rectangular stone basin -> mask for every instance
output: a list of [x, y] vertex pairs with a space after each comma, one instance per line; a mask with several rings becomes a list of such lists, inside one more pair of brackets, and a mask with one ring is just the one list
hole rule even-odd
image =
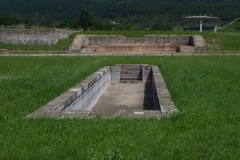
[[144, 64], [136, 65], [131, 64], [127, 65], [108, 66], [99, 70], [82, 82], [61, 95], [27, 116], [28, 118], [49, 117], [78, 117], [85, 118], [98, 116], [109, 117], [121, 116], [128, 117], [160, 117], [163, 115], [177, 111], [177, 110], [172, 101], [163, 78], [157, 66], [151, 66]]

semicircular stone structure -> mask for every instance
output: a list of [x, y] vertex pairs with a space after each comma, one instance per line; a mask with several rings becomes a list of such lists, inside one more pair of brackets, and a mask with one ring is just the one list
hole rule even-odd
[[27, 116], [27, 118], [54, 117], [74, 117], [87, 118], [99, 115], [105, 117], [114, 117], [118, 116], [131, 117], [159, 117], [165, 116], [173, 112], [177, 112], [177, 109], [171, 99], [171, 97], [163, 78], [157, 66], [142, 64], [125, 64], [123, 65], [107, 66], [99, 70], [77, 85], [54, 99], [42, 107]]
[[183, 36], [173, 35], [168, 36], [166, 35], [147, 35], [142, 38], [125, 38], [124, 36], [112, 35], [78, 35], [74, 40], [69, 49], [70, 52], [91, 53], [129, 53], [133, 52], [148, 53], [171, 52], [200, 52], [208, 50], [204, 39], [202, 36], [198, 35], [193, 36], [189, 35], [181, 35]]

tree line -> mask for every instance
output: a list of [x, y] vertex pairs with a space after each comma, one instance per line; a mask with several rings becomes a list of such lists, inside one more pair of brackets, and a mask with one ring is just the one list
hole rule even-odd
[[220, 17], [221, 21], [225, 22], [230, 21], [236, 18], [240, 17], [239, 0], [76, 0], [60, 0], [56, 1], [42, 0], [2, 0], [0, 7], [0, 14], [12, 13], [16, 13], [20, 14], [24, 17], [29, 17], [38, 22], [45, 24], [57, 23], [62, 20], [67, 19], [71, 20], [77, 18], [82, 7], [93, 13], [98, 17], [104, 20], [112, 20], [122, 24], [130, 23], [136, 26], [143, 26], [147, 24], [148, 28], [157, 23], [163, 23], [169, 25], [174, 25], [179, 17], [190, 14], [191, 15], [209, 14]]
[[[71, 19], [67, 19], [57, 22], [59, 23], [54, 23], [46, 25], [45, 26], [45, 27], [56, 28], [63, 28], [78, 29], [82, 29], [86, 31], [89, 30], [93, 31], [96, 30], [100, 31], [101, 30], [107, 31], [114, 30], [147, 30], [142, 26], [135, 27], [131, 24], [127, 23], [121, 24], [113, 22], [111, 23], [108, 21], [99, 19], [97, 16], [85, 9], [82, 9], [80, 14], [77, 18], [70, 20]], [[17, 14], [8, 14], [4, 15], [0, 15], [0, 25], [7, 26], [24, 24], [25, 28], [29, 28], [30, 29], [32, 25], [36, 25], [39, 26], [43, 25], [29, 18], [23, 18], [21, 15]], [[151, 30], [172, 30], [171, 26], [163, 24], [154, 24], [151, 28]]]
[[23, 18], [21, 15], [17, 14], [9, 14], [1, 15], [0, 13], [0, 27], [1, 25], [4, 26], [8, 26], [15, 25], [24, 24], [25, 26], [25, 28], [31, 28], [32, 25], [37, 25], [37, 22], [36, 22], [30, 18]]

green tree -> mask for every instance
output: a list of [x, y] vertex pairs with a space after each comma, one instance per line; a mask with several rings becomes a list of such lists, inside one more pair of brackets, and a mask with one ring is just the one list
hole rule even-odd
[[85, 9], [82, 9], [79, 19], [79, 22], [81, 26], [84, 30], [87, 30], [88, 28], [93, 27], [95, 22], [95, 18], [90, 12]]
[[156, 24], [152, 26], [151, 29], [152, 30], [158, 30], [165, 31], [169, 31], [173, 30], [170, 25], [160, 24]]

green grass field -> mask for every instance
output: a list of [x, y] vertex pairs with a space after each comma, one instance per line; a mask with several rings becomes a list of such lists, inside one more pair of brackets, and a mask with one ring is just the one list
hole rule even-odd
[[[137, 159], [141, 160], [164, 159], [240, 159], [240, 153], [240, 86], [240, 70], [239, 66], [240, 56], [184, 57], [152, 57], [138, 56], [120, 57], [104, 56], [96, 57], [0, 57], [0, 159], [123, 159]], [[105, 119], [98, 117], [91, 119], [24, 119], [27, 115], [70, 88], [104, 66], [118, 64], [135, 64], [137, 63], [158, 65], [161, 71], [173, 100], [180, 112], [162, 120], [152, 119], [131, 119], [123, 118]]]
[[[108, 35], [122, 35], [128, 38], [141, 38], [145, 36], [143, 35], [200, 35], [204, 36], [205, 39], [208, 47], [210, 51], [215, 52], [220, 51], [240, 51], [240, 40], [239, 38], [240, 34], [240, 30], [233, 30], [228, 28], [230, 27], [226, 27], [225, 29], [218, 30], [217, 34], [212, 31], [204, 31], [201, 33], [197, 31], [179, 31], [181, 32], [175, 31], [97, 31], [79, 32], [72, 34], [69, 38], [64, 40], [60, 40], [56, 45], [48, 46], [50, 45], [31, 45], [9, 44], [0, 44], [0, 49], [5, 49], [19, 51], [45, 51], [50, 52], [67, 51], [73, 40], [76, 35], [81, 34], [87, 34]], [[230, 28], [234, 26], [232, 25], [231, 24]]]

